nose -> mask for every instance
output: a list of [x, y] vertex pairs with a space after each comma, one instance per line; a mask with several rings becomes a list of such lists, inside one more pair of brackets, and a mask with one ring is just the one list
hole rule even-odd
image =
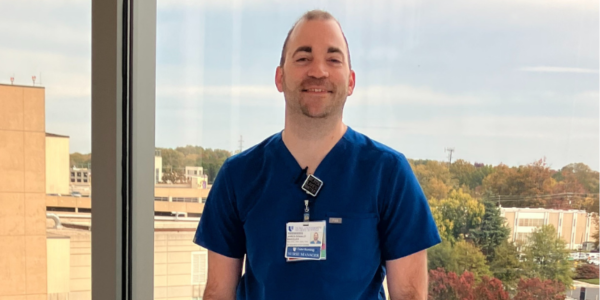
[[326, 62], [322, 60], [318, 59], [314, 59], [310, 65], [307, 76], [315, 78], [319, 79], [322, 78], [327, 78], [329, 74], [328, 73], [326, 66]]

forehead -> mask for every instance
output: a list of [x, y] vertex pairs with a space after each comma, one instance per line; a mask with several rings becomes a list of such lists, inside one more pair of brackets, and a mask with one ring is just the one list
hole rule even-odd
[[293, 31], [288, 42], [288, 46], [287, 53], [293, 53], [297, 47], [308, 46], [313, 48], [313, 52], [318, 50], [320, 48], [326, 49], [329, 47], [338, 47], [343, 53], [347, 55], [346, 50], [346, 46], [340, 26], [335, 20], [301, 20], [296, 26]]

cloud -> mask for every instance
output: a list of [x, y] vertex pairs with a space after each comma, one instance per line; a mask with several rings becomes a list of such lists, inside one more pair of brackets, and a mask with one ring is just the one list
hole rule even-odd
[[517, 69], [520, 71], [527, 72], [532, 72], [553, 73], [586, 73], [597, 74], [600, 72], [596, 69], [577, 68], [571, 67], [562, 67], [542, 66], [539, 66], [535, 67], [525, 67]]

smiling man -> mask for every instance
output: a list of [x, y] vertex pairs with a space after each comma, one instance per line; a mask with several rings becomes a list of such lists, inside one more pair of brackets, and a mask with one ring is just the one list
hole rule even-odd
[[[283, 131], [272, 136], [256, 146], [230, 158], [223, 165], [210, 192], [194, 241], [199, 245], [208, 249], [208, 280], [203, 300], [318, 299], [386, 299], [382, 281], [386, 275], [391, 299], [427, 299], [427, 262], [426, 249], [441, 241], [425, 197], [405, 156], [353, 130], [342, 122], [344, 104], [348, 96], [352, 95], [355, 85], [355, 74], [351, 67], [348, 43], [339, 24], [329, 13], [317, 10], [306, 13], [291, 29], [284, 43], [280, 63], [276, 70], [275, 83], [285, 99], [285, 122]], [[320, 234], [323, 238], [320, 247], [309, 246]], [[242, 264], [245, 256], [245, 272], [242, 277]]]

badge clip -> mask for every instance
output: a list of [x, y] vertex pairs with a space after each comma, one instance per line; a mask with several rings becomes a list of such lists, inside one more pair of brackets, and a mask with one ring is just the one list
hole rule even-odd
[[311, 174], [309, 174], [304, 182], [302, 186], [302, 190], [303, 190], [308, 194], [314, 197], [316, 197], [323, 185], [323, 181]]
[[309, 204], [309, 200], [304, 200], [305, 204], [304, 216], [304, 220], [302, 221], [307, 222], [310, 220], [310, 215], [309, 211], [310, 211], [308, 206]]

